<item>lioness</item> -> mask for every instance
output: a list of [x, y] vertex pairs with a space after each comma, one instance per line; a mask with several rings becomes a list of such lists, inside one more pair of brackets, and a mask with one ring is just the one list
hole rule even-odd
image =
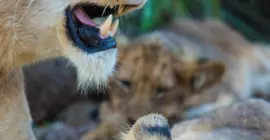
[[[0, 140], [34, 140], [35, 138], [31, 128], [31, 119], [27, 102], [25, 98], [24, 91], [23, 73], [21, 67], [23, 65], [58, 56], [64, 56], [68, 58], [71, 64], [76, 67], [78, 77], [77, 84], [80, 89], [85, 89], [89, 87], [93, 87], [98, 88], [105, 85], [108, 76], [112, 75], [116, 61], [117, 50], [115, 41], [112, 37], [115, 33], [118, 27], [118, 19], [114, 23], [112, 14], [117, 17], [121, 16], [133, 10], [140, 8], [145, 4], [147, 0], [0, 0], [0, 59], [0, 98], [1, 102], [0, 115]], [[95, 23], [94, 19], [99, 17], [107, 17], [106, 21], [99, 25]]]

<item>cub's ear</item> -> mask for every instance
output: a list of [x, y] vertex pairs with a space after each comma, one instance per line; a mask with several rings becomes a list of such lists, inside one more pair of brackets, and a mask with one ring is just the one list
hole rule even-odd
[[186, 89], [191, 92], [201, 92], [211, 87], [220, 83], [223, 76], [225, 72], [225, 66], [222, 62], [210, 60], [208, 59], [201, 59], [194, 61], [190, 60], [185, 62], [175, 62], [173, 66], [176, 73], [177, 78], [181, 85]]

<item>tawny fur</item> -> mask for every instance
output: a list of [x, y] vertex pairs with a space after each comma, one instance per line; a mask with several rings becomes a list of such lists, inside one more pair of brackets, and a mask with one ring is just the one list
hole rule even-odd
[[220, 85], [216, 86], [205, 93], [196, 95], [195, 96], [185, 101], [190, 108], [198, 106], [186, 114], [187, 118], [199, 116], [211, 111], [219, 107], [228, 105], [236, 101], [246, 99], [251, 97], [256, 93], [269, 95], [270, 79], [269, 70], [270, 72], [269, 49], [266, 44], [255, 43], [251, 43], [234, 30], [227, 25], [217, 20], [205, 20], [199, 21], [188, 19], [177, 19], [166, 29], [156, 32], [156, 35], [162, 38], [166, 38], [171, 45], [176, 50], [182, 50], [186, 54], [197, 57], [202, 57], [223, 62], [226, 67], [226, 72]]
[[[150, 127], [155, 128], [168, 125], [167, 121], [162, 115], [154, 114], [150, 114], [140, 117], [136, 122], [127, 132], [122, 134], [124, 140], [126, 137], [130, 140], [266, 140], [270, 139], [270, 133], [269, 135], [270, 128], [269, 124], [270, 116], [269, 107], [270, 109], [270, 104], [264, 100], [252, 99], [248, 99], [248, 100], [237, 103], [227, 107], [221, 108], [203, 117], [187, 121], [182, 122], [173, 126], [170, 132], [170, 137], [165, 137], [161, 133], [165, 131], [158, 131], [150, 133], [144, 129]], [[169, 126], [168, 129], [169, 132]]]
[[[168, 45], [166, 41], [156, 37], [154, 33], [153, 36], [144, 36], [133, 41], [125, 47], [119, 49], [119, 61], [120, 65], [117, 72], [115, 73], [117, 78], [112, 79], [110, 82], [110, 88], [108, 92], [110, 97], [108, 102], [103, 103], [101, 110], [101, 125], [95, 132], [89, 132], [84, 138], [84, 140], [96, 140], [100, 139], [105, 140], [109, 140], [122, 130], [122, 124], [132, 124], [135, 121], [140, 117], [149, 113], [154, 112], [160, 113], [169, 119], [170, 123], [181, 120], [183, 114], [184, 108], [183, 104], [185, 99], [197, 93], [199, 93], [219, 83], [220, 82], [225, 71], [225, 68], [223, 64], [217, 61], [207, 60], [204, 62], [200, 62], [199, 58], [191, 60], [186, 60], [181, 57], [182, 54], [175, 55]], [[121, 122], [121, 124], [115, 122]]]
[[[220, 22], [212, 20], [202, 22], [181, 20], [175, 22], [172, 27], [165, 30], [155, 32], [143, 37], [149, 39], [149, 37], [154, 36], [162, 39], [168, 47], [176, 52], [176, 54], [182, 51], [182, 60], [195, 60], [199, 57], [222, 61], [226, 66], [226, 73], [220, 85], [209, 90], [202, 94], [197, 94], [190, 98], [185, 98], [186, 106], [193, 107], [199, 106], [198, 107], [189, 111], [184, 115], [189, 118], [201, 116], [224, 106], [227, 106], [242, 99], [250, 98], [255, 92], [261, 92], [264, 94], [268, 94], [269, 82], [269, 49], [262, 45], [249, 42], [240, 35]], [[119, 104], [118, 108], [113, 112], [127, 116], [131, 115], [132, 120], [138, 118], [138, 114], [143, 115], [145, 110], [149, 109], [147, 104], [153, 105], [153, 99], [150, 104], [145, 98], [135, 94], [138, 93], [143, 93], [148, 90], [141, 90], [138, 92], [134, 91], [135, 95], [131, 95], [131, 99], [128, 98], [126, 103], [120, 98], [124, 96], [115, 97], [115, 103], [106, 106], [112, 106], [115, 104]], [[216, 132], [218, 128], [209, 129], [210, 132], [202, 132], [205, 134], [194, 132], [190, 135], [183, 132], [183, 137], [179, 138], [198, 139], [205, 137], [213, 139], [245, 139], [249, 138], [249, 134], [254, 132], [257, 130], [246, 130], [249, 128], [240, 128], [240, 130], [236, 130], [225, 125], [220, 127], [225, 128], [220, 132]], [[220, 109], [220, 115], [214, 114], [205, 125], [197, 124], [202, 130], [208, 130], [210, 123], [221, 123], [219, 120], [225, 119], [224, 123], [235, 120], [235, 127], [240, 127], [240, 121], [237, 116], [237, 115], [245, 112], [240, 112], [245, 108], [241, 107], [235, 111], [230, 111], [231, 107], [224, 110]], [[153, 65], [146, 66], [139, 63], [134, 63], [133, 60], [137, 61], [141, 60], [131, 59], [136, 56], [136, 51], [135, 51], [127, 57], [123, 57], [124, 62], [127, 61], [126, 67], [120, 67], [120, 70], [124, 68], [122, 79], [127, 80], [125, 75], [130, 75], [133, 77], [139, 77], [138, 71], [142, 69], [144, 74], [150, 68], [151, 73], [155, 72]], [[159, 106], [166, 106], [166, 111], [170, 112], [173, 107], [164, 105], [162, 101], [152, 107], [151, 112], [155, 112]], [[137, 102], [131, 105], [134, 107], [123, 106], [119, 106], [124, 104], [132, 104], [132, 98], [137, 98]], [[256, 135], [250, 137], [251, 140], [254, 137], [262, 139], [268, 137], [267, 133], [260, 136]], [[226, 119], [226, 114], [234, 114], [234, 116]], [[120, 108], [126, 108], [127, 113], [123, 113]], [[178, 105], [173, 105], [181, 113], [181, 107], [176, 107]], [[187, 34], [194, 37], [191, 39], [183, 34]], [[250, 119], [247, 123], [242, 125], [248, 125], [252, 123]], [[139, 67], [135, 73], [133, 66]], [[158, 60], [163, 54], [160, 56], [156, 56], [155, 59]], [[255, 113], [250, 115], [252, 117], [256, 118]], [[258, 131], [260, 131], [263, 126], [259, 126]], [[145, 63], [148, 61], [144, 60], [140, 63]], [[175, 132], [174, 134], [176, 135], [181, 132]], [[269, 117], [265, 116], [262, 118], [266, 119]], [[188, 126], [184, 124], [183, 129]], [[162, 139], [160, 136], [155, 139]], [[244, 118], [249, 118], [247, 114]], [[142, 89], [142, 86], [136, 89]], [[163, 94], [164, 101], [166, 98]], [[156, 82], [148, 82], [152, 84]], [[266, 107], [262, 110], [266, 111]], [[250, 112], [255, 112], [255, 109]], [[142, 80], [144, 78], [137, 78]], [[132, 118], [133, 115], [137, 117]], [[165, 115], [169, 120], [171, 119]], [[105, 130], [104, 128], [98, 130]], [[208, 133], [210, 136], [206, 137]], [[122, 88], [120, 91], [126, 88]], [[243, 103], [244, 105], [249, 103]], [[141, 85], [146, 85], [145, 83]]]
[[[223, 106], [227, 106], [241, 99], [245, 99], [251, 97], [253, 93], [260, 89], [267, 88], [267, 73], [269, 65], [267, 59], [268, 50], [260, 45], [250, 43], [238, 34], [231, 31], [225, 26], [219, 22], [214, 22], [208, 21], [210, 27], [207, 28], [203, 26], [195, 31], [190, 31], [194, 39], [191, 39], [181, 33], [182, 30], [192, 30], [195, 21], [189, 21], [192, 23], [182, 27], [178, 27], [178, 21], [170, 29], [154, 32], [140, 38], [148, 40], [160, 38], [163, 43], [159, 42], [138, 40], [134, 41], [136, 46], [131, 45], [127, 48], [122, 50], [119, 56], [121, 64], [117, 76], [123, 83], [119, 81], [114, 83], [110, 102], [105, 103], [101, 110], [104, 114], [101, 120], [104, 120], [99, 128], [85, 137], [86, 140], [105, 139], [109, 139], [113, 136], [105, 136], [110, 132], [116, 133], [115, 128], [122, 129], [120, 124], [115, 125], [111, 122], [127, 122], [139, 119], [135, 124], [122, 138], [129, 138], [133, 140], [150, 140], [170, 139], [167, 137], [163, 137], [158, 134], [154, 135], [150, 135], [145, 130], [142, 132], [136, 128], [155, 122], [158, 126], [159, 121], [154, 121], [155, 117], [139, 117], [151, 112], [158, 112], [167, 117], [170, 122], [172, 116], [182, 115], [184, 103], [182, 105], [176, 93], [181, 93], [181, 99], [186, 101], [186, 106], [193, 107], [200, 106], [186, 113], [186, 117], [191, 117], [203, 115], [217, 109], [219, 110], [210, 117], [205, 117], [208, 121], [196, 124], [197, 127], [189, 133], [183, 132], [183, 136], [179, 138], [176, 135], [182, 131], [173, 132], [172, 139], [182, 139], [182, 138], [191, 139], [209, 138], [210, 139], [245, 139], [249, 138], [250, 132], [253, 134], [256, 130], [249, 130], [248, 126], [254, 122], [248, 118], [250, 116], [256, 119], [256, 109], [252, 109], [250, 114], [244, 116], [245, 105], [250, 103], [244, 103], [238, 108], [234, 110], [232, 106], [225, 109], [218, 109]], [[226, 65], [226, 73], [220, 84], [202, 94], [197, 94], [190, 98], [191, 94], [180, 92], [190, 88], [186, 85], [183, 89], [183, 83], [171, 82], [174, 76], [168, 60], [168, 54], [154, 47], [155, 45], [168, 47], [179, 56], [182, 63], [171, 61], [181, 67], [193, 67], [197, 65], [198, 58], [208, 58], [208, 60], [215, 60], [220, 61]], [[172, 87], [166, 88], [168, 91], [164, 94], [156, 95], [155, 90], [159, 87], [168, 87], [167, 83], [174, 83], [181, 89], [176, 89]], [[267, 134], [259, 130], [266, 128], [259, 125], [258, 130], [264, 134], [260, 136], [255, 135], [250, 138], [267, 138]], [[191, 123], [187, 122], [188, 125], [184, 125], [180, 128], [186, 129], [193, 125], [192, 120]], [[113, 120], [106, 120], [108, 114], [115, 114]], [[241, 124], [240, 116], [247, 120], [246, 124]], [[230, 124], [236, 127], [240, 127], [239, 131], [226, 125]], [[175, 72], [185, 75], [188, 77], [189, 73], [182, 71]], [[265, 88], [258, 88], [256, 82], [265, 83], [264, 85], [259, 85]], [[155, 103], [155, 99], [160, 96], [162, 99]], [[167, 121], [160, 118], [163, 124], [167, 124]], [[262, 114], [265, 120], [269, 117]], [[199, 129], [203, 134], [195, 132]], [[202, 40], [202, 42], [195, 39], [196, 37]], [[188, 69], [192, 76], [192, 69]], [[172, 96], [170, 91], [175, 91]], [[195, 34], [201, 30], [201, 34]], [[220, 36], [223, 32], [226, 36]], [[255, 102], [254, 108], [261, 108], [256, 106]], [[225, 116], [230, 113], [233, 116]], [[221, 132], [215, 132], [222, 128]], [[215, 127], [222, 122], [221, 126]], [[129, 81], [128, 86], [124, 84]], [[163, 79], [166, 84], [162, 84]], [[175, 104], [175, 100], [180, 104]], [[166, 67], [162, 66], [165, 62]], [[265, 106], [262, 110], [266, 111]], [[210, 31], [204, 31], [209, 28]], [[140, 44], [140, 41], [145, 42]], [[214, 69], [211, 74], [214, 74]], [[143, 124], [140, 123], [143, 119]], [[230, 122], [235, 121], [235, 124]], [[263, 77], [266, 79], [259, 79]], [[211, 28], [211, 22], [213, 27]], [[151, 47], [156, 49], [150, 49]]]
[[270, 125], [269, 127], [270, 114], [269, 110], [270, 104], [264, 100], [251, 99], [243, 101], [224, 108], [221, 108], [207, 115], [200, 118], [188, 121], [174, 125], [171, 131], [173, 140], [218, 140], [216, 139], [223, 140], [256, 140], [254, 139], [261, 140], [266, 140], [270, 139]]
[[[219, 60], [223, 59], [223, 61], [228, 67], [228, 71], [229, 78], [225, 78], [231, 80], [231, 85], [234, 89], [234, 92], [238, 93], [240, 98], [244, 99], [251, 96], [254, 92], [263, 92], [268, 95], [270, 88], [269, 90], [270, 80], [269, 78], [270, 64], [269, 58], [270, 54], [270, 50], [267, 44], [259, 43], [252, 43], [247, 40], [237, 32], [224, 23], [220, 21], [216, 20], [209, 20], [197, 21], [185, 19], [179, 19], [174, 22], [171, 26], [175, 33], [177, 34], [181, 33], [186, 34], [202, 41], [202, 43], [206, 43], [205, 45], [199, 48], [198, 46], [191, 48], [193, 49], [184, 48], [191, 53], [201, 56], [201, 55], [209, 57], [215, 59]], [[201, 49], [205, 49], [206, 50], [200, 54]], [[231, 74], [234, 72], [234, 75], [238, 75], [236, 77]], [[211, 48], [214, 51], [210, 51]], [[204, 53], [204, 52], [208, 51], [208, 53]], [[237, 81], [235, 78], [237, 77]]]
[[[254, 93], [259, 92], [266, 94], [269, 87], [269, 64], [268, 60], [269, 56], [269, 50], [262, 45], [249, 42], [226, 26], [220, 22], [211, 20], [202, 22], [181, 20], [175, 22], [172, 27], [165, 30], [155, 32], [141, 38], [148, 38], [154, 35], [166, 42], [167, 46], [179, 54], [182, 50], [182, 60], [194, 61], [199, 57], [208, 58], [212, 60], [218, 60], [222, 62], [226, 65], [226, 73], [220, 84], [202, 94], [197, 94], [190, 98], [185, 98], [186, 106], [194, 107], [198, 107], [186, 113], [186, 117], [194, 117], [204, 115], [214, 110], [218, 110], [198, 119], [185, 122], [175, 126], [172, 132], [172, 140], [177, 139], [199, 140], [200, 139], [249, 139], [269, 139], [269, 127], [266, 125], [269, 120], [269, 114], [267, 110], [269, 104], [263, 101], [253, 100], [237, 103], [237, 104], [226, 108], [222, 108], [242, 99], [250, 98]], [[147, 102], [142, 96], [137, 103], [133, 104], [133, 108], [126, 106], [128, 111], [134, 111], [131, 113], [122, 113], [122, 115], [129, 116], [129, 114], [137, 116], [137, 112], [147, 110]], [[133, 66], [146, 71], [155, 66], [142, 66], [137, 64], [131, 63], [132, 65], [127, 65], [123, 75], [131, 75], [133, 78], [139, 74], [133, 71]], [[147, 134], [143, 135], [139, 138], [134, 137], [137, 133], [133, 126], [130, 132], [129, 130], [125, 136], [135, 140], [138, 139], [143, 140], [143, 138], [157, 140], [164, 138], [158, 135], [153, 135], [149, 138]], [[124, 103], [120, 97], [116, 97], [115, 102], [121, 105], [131, 103], [133, 100], [127, 100], [128, 103]], [[155, 109], [151, 109], [151, 112], [156, 112], [156, 108], [163, 105], [161, 101], [159, 104], [155, 104]], [[144, 119], [151, 123], [155, 118], [147, 119], [143, 117], [138, 120]], [[132, 59], [127, 60], [127, 58], [133, 58], [130, 53], [129, 57], [123, 59], [132, 63]], [[114, 113], [121, 113], [119, 105]], [[142, 124], [136, 122], [134, 126], [140, 125], [143, 126], [148, 123]], [[191, 35], [195, 39], [191, 39], [183, 34]], [[166, 105], [166, 112], [172, 109]], [[155, 58], [157, 61], [160, 56], [156, 56]], [[133, 51], [132, 55], [137, 52]], [[143, 93], [140, 89], [139, 93]], [[176, 107], [180, 111], [180, 107]], [[164, 119], [163, 123], [167, 123]], [[155, 72], [153, 69], [151, 73]], [[112, 106], [115, 104], [108, 104]], [[140, 63], [146, 62], [145, 60]], [[141, 96], [135, 94], [135, 96]], [[165, 115], [170, 120], [168, 116]]]
[[92, 54], [87, 54], [76, 48], [72, 45], [71, 41], [67, 39], [64, 24], [64, 10], [69, 5], [73, 6], [79, 2], [83, 2], [94, 3], [99, 5], [106, 6], [108, 3], [112, 6], [118, 4], [129, 4], [138, 5], [124, 11], [120, 15], [139, 8], [143, 6], [146, 0], [0, 0], [0, 58], [0, 84], [1, 88], [0, 93], [1, 100], [0, 119], [0, 139], [7, 140], [35, 140], [31, 128], [31, 119], [27, 103], [25, 99], [23, 76], [21, 69], [23, 65], [58, 56], [65, 56], [70, 60], [71, 64], [76, 66], [78, 78], [78, 87], [82, 89], [82, 90], [89, 86], [101, 86], [106, 84], [107, 79], [113, 72], [116, 61], [117, 49], [112, 49]]

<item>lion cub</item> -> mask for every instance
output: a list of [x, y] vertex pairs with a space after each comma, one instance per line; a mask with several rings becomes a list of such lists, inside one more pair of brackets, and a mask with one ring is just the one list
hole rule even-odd
[[[179, 46], [184, 52], [198, 56], [202, 56], [223, 62], [226, 66], [226, 73], [220, 85], [207, 93], [194, 96], [191, 100], [187, 100], [187, 104], [193, 107], [197, 106], [199, 107], [192, 110], [185, 115], [188, 117], [196, 117], [212, 111], [219, 107], [226, 106], [231, 104], [239, 100], [247, 99], [255, 95], [266, 96], [266, 97], [270, 95], [270, 60], [269, 62], [270, 54], [270, 48], [265, 44], [250, 42], [237, 32], [221, 21], [212, 19], [199, 20], [185, 19], [177, 19], [168, 27], [166, 31], [161, 32], [160, 34], [168, 32], [177, 36], [189, 36], [189, 40], [193, 40], [201, 45], [196, 45], [187, 41], [185, 45]], [[184, 40], [178, 39], [178, 43]]]
[[225, 71], [224, 63], [201, 58], [193, 59], [185, 59], [182, 57], [186, 57], [179, 52], [176, 56], [171, 49], [167, 46], [166, 41], [156, 39], [154, 36], [144, 36], [131, 42], [127, 47], [120, 48], [118, 57], [120, 65], [115, 74], [115, 79], [110, 80], [110, 88], [108, 91], [110, 97], [109, 101], [102, 104], [101, 111], [101, 126], [95, 131], [85, 135], [84, 140], [108, 140], [115, 136], [120, 131], [123, 124], [133, 124], [138, 118], [151, 112], [161, 113], [168, 118], [170, 123], [174, 122], [182, 119], [182, 113], [184, 109], [183, 102], [186, 98], [194, 94], [199, 93], [219, 83], [220, 82]]

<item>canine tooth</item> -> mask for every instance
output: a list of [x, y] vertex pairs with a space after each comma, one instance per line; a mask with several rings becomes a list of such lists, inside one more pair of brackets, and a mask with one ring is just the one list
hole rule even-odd
[[110, 29], [112, 22], [112, 17], [113, 19], [112, 15], [109, 15], [109, 16], [105, 21], [99, 28], [100, 30], [100, 34], [103, 36], [107, 35]]
[[116, 34], [119, 24], [119, 19], [117, 19], [113, 24], [110, 29], [111, 36], [114, 36]]

